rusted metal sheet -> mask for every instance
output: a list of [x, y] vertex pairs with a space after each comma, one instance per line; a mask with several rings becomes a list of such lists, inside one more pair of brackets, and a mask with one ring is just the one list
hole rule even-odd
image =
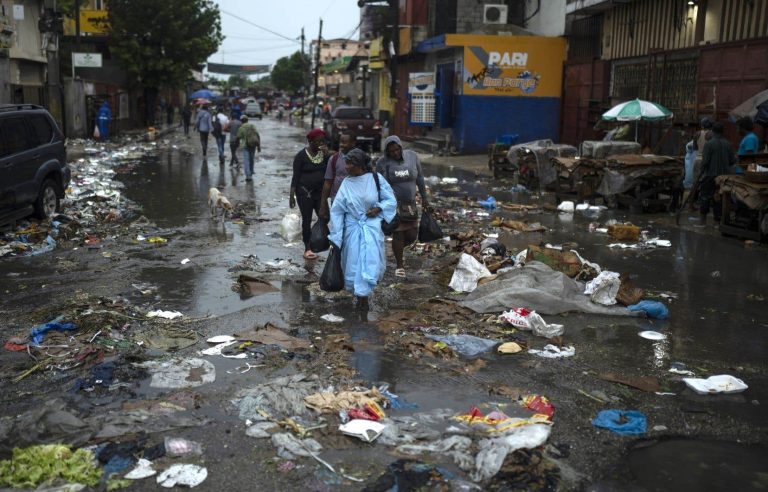
[[608, 93], [610, 67], [609, 62], [597, 60], [583, 63], [567, 63], [564, 72], [564, 83], [563, 106], [561, 121], [561, 142], [577, 146], [583, 140], [596, 138], [598, 133], [591, 129], [599, 120], [603, 112], [609, 108]]

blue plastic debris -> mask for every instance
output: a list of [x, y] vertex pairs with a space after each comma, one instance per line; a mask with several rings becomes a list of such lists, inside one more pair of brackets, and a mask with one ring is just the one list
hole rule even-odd
[[382, 395], [387, 398], [390, 402], [391, 408], [396, 409], [414, 409], [419, 408], [417, 404], [410, 403], [396, 395], [386, 390], [381, 392]]
[[593, 425], [597, 427], [607, 429], [613, 432], [623, 435], [636, 435], [645, 434], [647, 427], [647, 422], [646, 417], [642, 412], [631, 410], [622, 410], [610, 409], [600, 411], [592, 422]]
[[485, 200], [481, 200], [477, 202], [484, 208], [488, 210], [492, 210], [496, 208], [497, 207], [496, 203], [497, 203], [495, 198], [491, 196], [490, 196]]
[[656, 301], [644, 300], [627, 308], [631, 311], [644, 311], [649, 318], [664, 320], [668, 318], [669, 312], [667, 307], [663, 303]]
[[52, 330], [63, 331], [67, 331], [74, 330], [76, 327], [74, 323], [62, 323], [60, 322], [64, 317], [60, 316], [47, 323], [39, 325], [33, 328], [30, 333], [30, 340], [32, 345], [40, 345], [44, 338], [45, 333]]

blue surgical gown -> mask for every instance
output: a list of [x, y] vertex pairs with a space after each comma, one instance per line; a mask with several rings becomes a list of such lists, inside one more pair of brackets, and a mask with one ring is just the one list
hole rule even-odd
[[[342, 183], [333, 202], [331, 209], [331, 233], [328, 238], [341, 249], [342, 267], [345, 279], [345, 289], [361, 297], [368, 297], [384, 274], [386, 267], [384, 244], [384, 236], [381, 229], [381, 220], [391, 221], [395, 215], [397, 203], [391, 187], [383, 177], [379, 174], [380, 194], [377, 190], [375, 179], [371, 172], [358, 176], [347, 176]], [[383, 211], [374, 217], [367, 217], [365, 212], [372, 207], [379, 207]]]

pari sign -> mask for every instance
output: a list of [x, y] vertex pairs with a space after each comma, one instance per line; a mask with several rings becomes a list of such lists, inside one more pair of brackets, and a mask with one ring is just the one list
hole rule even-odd
[[446, 35], [446, 45], [463, 46], [462, 90], [465, 95], [541, 97], [561, 97], [563, 67], [566, 51], [565, 40], [561, 38], [528, 36]]

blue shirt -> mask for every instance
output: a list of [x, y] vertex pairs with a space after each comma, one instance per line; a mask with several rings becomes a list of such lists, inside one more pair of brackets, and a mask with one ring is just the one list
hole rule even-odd
[[748, 152], [757, 153], [758, 149], [758, 143], [759, 143], [757, 135], [753, 132], [750, 132], [744, 136], [740, 143], [738, 150], [738, 155], [746, 155]]

